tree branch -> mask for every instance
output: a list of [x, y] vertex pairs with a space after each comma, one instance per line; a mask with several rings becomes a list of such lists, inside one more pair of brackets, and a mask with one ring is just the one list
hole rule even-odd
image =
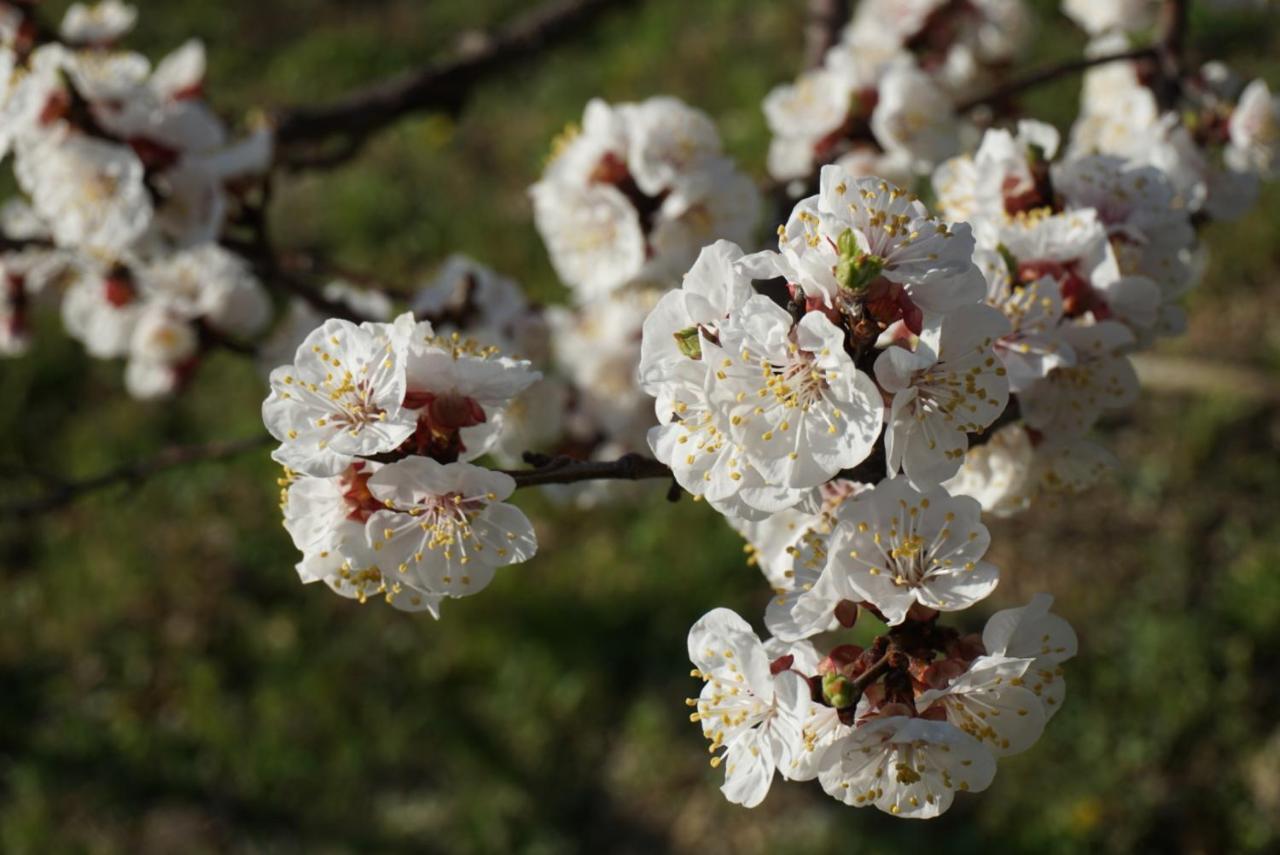
[[199, 445], [173, 446], [162, 450], [153, 457], [124, 464], [84, 480], [65, 480], [48, 472], [13, 470], [13, 474], [20, 474], [40, 480], [46, 487], [45, 494], [32, 499], [13, 502], [0, 505], [0, 518], [20, 520], [59, 508], [87, 495], [121, 484], [138, 485], [154, 475], [172, 469], [195, 463], [219, 461], [236, 457], [248, 452], [268, 447], [274, 440], [269, 436], [263, 435], [243, 439], [215, 441]]
[[1126, 51], [1079, 59], [1030, 72], [1015, 78], [982, 95], [957, 103], [956, 112], [963, 113], [980, 106], [997, 104], [1021, 93], [1061, 78], [1082, 72], [1093, 67], [1116, 62], [1156, 58], [1160, 50], [1154, 45]]
[[[597, 480], [643, 480], [675, 477], [669, 467], [657, 460], [642, 454], [630, 453], [611, 461], [587, 461], [565, 456], [551, 457], [534, 453], [525, 453], [524, 458], [533, 468], [501, 471], [515, 479], [518, 488], [554, 484], [566, 484]], [[855, 467], [839, 472], [836, 477], [849, 480], [873, 483], [879, 482], [886, 475], [886, 465], [883, 436], [868, 457]], [[1019, 419], [1020, 415], [1016, 399], [1011, 399], [1004, 412], [984, 431], [969, 435], [969, 448], [985, 444], [1002, 427]]]
[[890, 646], [890, 650], [860, 675], [850, 681], [850, 687], [854, 693], [854, 700], [850, 706], [856, 709], [858, 703], [867, 688], [887, 672], [891, 668], [894, 649]]
[[473, 87], [491, 76], [537, 57], [551, 47], [579, 33], [604, 12], [638, 0], [552, 0], [489, 34], [480, 34], [466, 41], [453, 58], [432, 62], [415, 71], [365, 87], [324, 106], [287, 108], [276, 115], [277, 165], [292, 168], [332, 166], [354, 155], [373, 133], [410, 113], [434, 109], [457, 115]]
[[1165, 110], [1174, 108], [1182, 92], [1182, 80], [1184, 67], [1186, 34], [1188, 26], [1189, 10], [1189, 0], [1164, 0], [1160, 10], [1157, 28], [1158, 35], [1156, 51], [1159, 67], [1159, 73], [1152, 87], [1160, 107]]
[[533, 464], [535, 468], [519, 470], [504, 470], [505, 474], [511, 476], [519, 487], [539, 486], [551, 484], [567, 484], [595, 480], [640, 480], [658, 478], [672, 478], [672, 472], [665, 464], [645, 455], [630, 453], [611, 461], [586, 461], [564, 456], [550, 458], [534, 454], [525, 454], [525, 460]]

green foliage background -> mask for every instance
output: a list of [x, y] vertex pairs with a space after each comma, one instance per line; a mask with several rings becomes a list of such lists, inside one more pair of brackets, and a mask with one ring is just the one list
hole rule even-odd
[[[763, 808], [748, 812], [725, 803], [683, 699], [695, 690], [683, 652], [688, 625], [716, 604], [760, 616], [768, 592], [734, 536], [703, 504], [667, 504], [657, 484], [640, 506], [579, 515], [524, 495], [543, 545], [534, 562], [505, 571], [483, 596], [447, 604], [441, 622], [353, 603], [296, 582], [293, 550], [278, 522], [276, 472], [263, 452], [228, 464], [200, 466], [96, 497], [28, 524], [0, 519], [0, 844], [4, 852], [574, 852], [1203, 851], [1276, 851], [1280, 844], [1280, 467], [1276, 400], [1251, 397], [1227, 380], [1215, 393], [1148, 393], [1130, 421], [1108, 429], [1123, 464], [1115, 479], [1069, 505], [1045, 505], [992, 531], [1004, 581], [984, 612], [1051, 590], [1082, 636], [1081, 656], [1068, 667], [1069, 701], [1034, 751], [1003, 762], [994, 787], [930, 824], [840, 807], [813, 785], [778, 785]], [[800, 66], [800, 0], [650, 0], [518, 75], [482, 89], [459, 121], [416, 117], [379, 136], [358, 160], [333, 172], [289, 178], [272, 212], [282, 245], [316, 246], [410, 288], [450, 251], [465, 251], [520, 279], [542, 300], [561, 296], [532, 225], [523, 189], [538, 175], [550, 138], [596, 94], [616, 101], [672, 92], [715, 115], [730, 151], [759, 175], [768, 141], [759, 100]], [[494, 23], [526, 6], [518, 0], [272, 0], [144, 2], [134, 45], [154, 56], [195, 35], [210, 46], [212, 99], [224, 113], [325, 98], [446, 51], [463, 29]], [[250, 365], [221, 354], [204, 367], [191, 393], [172, 403], [138, 405], [125, 399], [119, 365], [90, 361], [49, 319], [32, 355], [0, 364], [0, 462], [85, 475], [169, 444], [260, 432], [261, 381]], [[1249, 367], [1273, 376], [1280, 365], [1279, 192], [1271, 189], [1245, 221], [1211, 228], [1212, 273], [1191, 302], [1191, 331], [1163, 352]], [[1193, 48], [1280, 85], [1276, 17], [1195, 11]], [[1036, 62], [1078, 54], [1083, 38], [1044, 1]], [[1064, 80], [1029, 100], [1030, 112], [1064, 123], [1073, 116], [1077, 82]]]

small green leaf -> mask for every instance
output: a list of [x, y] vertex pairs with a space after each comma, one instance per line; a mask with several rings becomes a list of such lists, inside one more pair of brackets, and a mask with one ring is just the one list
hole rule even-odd
[[855, 233], [847, 227], [838, 237], [836, 243], [839, 256], [835, 269], [835, 276], [840, 286], [856, 291], [862, 291], [881, 274], [885, 265], [883, 258], [862, 251], [857, 242]]
[[675, 332], [673, 336], [681, 353], [688, 358], [696, 360], [701, 359], [701, 340], [698, 328], [694, 326]]

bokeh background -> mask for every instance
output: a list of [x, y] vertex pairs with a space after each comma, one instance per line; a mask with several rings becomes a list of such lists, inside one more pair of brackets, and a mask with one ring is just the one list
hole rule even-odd
[[[1081, 656], [1068, 666], [1069, 701], [1032, 752], [1004, 761], [993, 787], [923, 824], [838, 805], [813, 784], [778, 784], [763, 807], [750, 812], [725, 803], [683, 699], [696, 690], [683, 650], [688, 626], [717, 604], [759, 617], [768, 592], [734, 534], [704, 504], [664, 502], [665, 485], [651, 485], [640, 505], [580, 514], [523, 494], [543, 544], [535, 561], [505, 571], [482, 596], [447, 604], [441, 622], [354, 603], [296, 581], [293, 550], [278, 521], [276, 472], [264, 451], [115, 489], [29, 522], [0, 521], [0, 849], [6, 852], [419, 851], [621, 852], [1160, 851], [1279, 851], [1280, 837], [1280, 419], [1275, 380], [1280, 363], [1280, 193], [1273, 187], [1242, 222], [1211, 226], [1212, 268], [1192, 300], [1190, 334], [1158, 350], [1158, 379], [1130, 418], [1105, 428], [1123, 463], [1113, 480], [1074, 500], [992, 525], [1002, 587], [961, 621], [978, 629], [987, 613], [1048, 589], [1081, 635]], [[617, 101], [670, 92], [713, 114], [732, 154], [759, 176], [768, 140], [759, 101], [801, 66], [803, 16], [799, 0], [652, 0], [607, 18], [586, 37], [476, 94], [459, 120], [417, 116], [380, 135], [350, 166], [284, 180], [272, 214], [281, 245], [313, 247], [410, 290], [450, 252], [464, 251], [521, 280], [541, 300], [564, 299], [533, 228], [524, 190], [538, 176], [551, 137], [596, 94]], [[526, 7], [522, 0], [220, 0], [145, 1], [132, 45], [156, 57], [193, 35], [210, 47], [210, 98], [224, 113], [322, 99], [447, 51], [463, 31], [501, 21]], [[87, 476], [166, 445], [260, 433], [261, 380], [249, 363], [230, 354], [213, 357], [188, 393], [172, 403], [138, 404], [125, 398], [119, 365], [89, 360], [49, 319], [31, 355], [0, 364], [0, 463]], [[1212, 12], [1195, 3], [1192, 50], [1280, 84], [1280, 29], [1274, 12]], [[1043, 22], [1033, 56], [1038, 63], [1079, 54], [1084, 39], [1046, 2], [1035, 3]], [[1030, 112], [1065, 126], [1074, 113], [1079, 80], [1064, 80], [1027, 99]]]

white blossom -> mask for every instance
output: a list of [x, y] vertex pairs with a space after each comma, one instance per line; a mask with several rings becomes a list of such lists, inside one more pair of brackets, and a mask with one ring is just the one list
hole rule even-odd
[[150, 225], [153, 209], [143, 178], [143, 167], [137, 156], [127, 147], [77, 134], [58, 142], [32, 145], [19, 151], [15, 172], [20, 186], [32, 199], [34, 210], [49, 226], [54, 239], [59, 245], [98, 251], [112, 258], [127, 249]]
[[96, 45], [107, 44], [115, 41], [132, 30], [137, 18], [137, 8], [117, 0], [100, 0], [94, 4], [73, 3], [67, 10], [60, 26], [60, 33], [63, 39], [74, 44]]
[[1131, 363], [1124, 354], [1133, 342], [1132, 334], [1122, 325], [1110, 320], [1089, 326], [1065, 325], [1061, 332], [1077, 357], [1074, 365], [1057, 368], [1018, 395], [1022, 414], [1028, 425], [1050, 435], [1083, 433], [1090, 429], [1105, 411], [1125, 408], [1133, 403], [1138, 393], [1138, 381]]
[[779, 230], [779, 255], [758, 256], [757, 271], [760, 275], [780, 275], [801, 286], [807, 296], [830, 305], [846, 301], [864, 289], [876, 289], [880, 299], [925, 315], [943, 313], [982, 299], [984, 284], [971, 259], [975, 244], [968, 224], [949, 225], [931, 216], [916, 197], [877, 178], [855, 178], [837, 166], [827, 166], [822, 169], [820, 193], [797, 204], [787, 224]]
[[536, 222], [559, 276], [584, 300], [597, 298], [630, 283], [672, 279], [688, 268], [700, 248], [719, 237], [745, 242], [758, 220], [760, 202], [756, 190], [722, 153], [718, 134], [707, 116], [670, 97], [657, 97], [638, 104], [608, 105], [597, 99], [587, 105], [581, 130], [571, 130], [559, 141], [541, 180], [530, 189]]
[[1041, 737], [1047, 718], [1045, 707], [1037, 695], [1027, 687], [1025, 676], [1034, 665], [1034, 659], [986, 655], [971, 662], [965, 672], [951, 680], [943, 687], [927, 690], [917, 700], [917, 707], [926, 714], [933, 705], [944, 710], [948, 721], [984, 744], [997, 757], [1020, 753], [1031, 747]]
[[937, 484], [955, 474], [968, 447], [968, 434], [982, 431], [1004, 412], [1010, 391], [1005, 369], [992, 346], [1009, 330], [1009, 323], [1001, 313], [985, 305], [963, 306], [943, 319], [940, 329], [931, 330], [921, 337], [915, 351], [897, 345], [886, 348], [875, 361], [875, 376], [881, 388], [892, 397], [884, 438], [889, 475], [902, 471], [919, 488]]
[[1271, 178], [1280, 166], [1280, 96], [1273, 96], [1266, 82], [1259, 79], [1251, 82], [1244, 90], [1231, 116], [1229, 124], [1230, 142], [1226, 155], [1229, 164], [1239, 171], [1252, 170]]
[[428, 611], [438, 617], [439, 596], [404, 588], [393, 571], [385, 575], [379, 564], [379, 557], [367, 543], [366, 524], [373, 512], [383, 507], [368, 489], [368, 481], [381, 465], [361, 460], [337, 475], [322, 477], [299, 475], [286, 470], [281, 499], [285, 527], [302, 556], [296, 568], [302, 583], [322, 582], [341, 596], [365, 602], [370, 597], [381, 596], [396, 608], [407, 611]]
[[1060, 328], [1063, 318], [1062, 297], [1058, 281], [1048, 274], [1032, 281], [1016, 282], [1004, 258], [997, 252], [981, 249], [974, 256], [988, 283], [987, 304], [1001, 311], [1009, 323], [1010, 330], [998, 338], [994, 346], [996, 353], [1007, 372], [1009, 391], [1018, 393], [1056, 368], [1075, 364], [1074, 352], [1063, 337]]
[[731, 438], [743, 449], [743, 454], [769, 485], [798, 489], [816, 487], [841, 470], [855, 466], [867, 457], [881, 430], [882, 404], [879, 391], [869, 376], [858, 370], [844, 348], [844, 332], [819, 312], [808, 312], [795, 324], [788, 313], [761, 294], [751, 298], [719, 328], [719, 345], [706, 343], [711, 401], [728, 413]]
[[996, 431], [985, 443], [969, 449], [961, 469], [942, 485], [952, 496], [968, 496], [977, 500], [985, 512], [1000, 517], [1009, 516], [1025, 509], [1030, 503], [1033, 492], [1033, 473], [1036, 451], [1024, 426], [1020, 424], [1009, 424]]
[[828, 749], [819, 781], [828, 794], [850, 806], [874, 805], [879, 809], [896, 816], [925, 819], [937, 816], [951, 807], [956, 791], [978, 792], [988, 788], [997, 768], [992, 754], [978, 741], [948, 722], [901, 716], [887, 716], [875, 719], [855, 729]]
[[891, 152], [902, 152], [910, 157], [917, 172], [928, 173], [934, 166], [955, 153], [959, 146], [960, 127], [952, 100], [925, 74], [913, 63], [894, 64], [880, 82], [877, 103], [871, 117], [871, 129], [881, 146]]
[[725, 765], [725, 782], [721, 790], [729, 801], [749, 808], [758, 805], [768, 793], [776, 769], [786, 769], [799, 740], [800, 717], [809, 704], [808, 685], [801, 676], [790, 669], [771, 674], [771, 662], [763, 644], [748, 624], [733, 611], [721, 608], [709, 612], [691, 628], [688, 639], [689, 656], [695, 667], [694, 674], [706, 681], [698, 699], [690, 701], [696, 710], [691, 717], [700, 722], [713, 752], [724, 750], [710, 761], [713, 767]]
[[506, 474], [459, 462], [443, 464], [426, 457], [410, 457], [381, 467], [368, 480], [368, 490], [383, 508], [369, 516], [365, 529], [369, 544], [390, 577], [431, 597], [460, 597], [478, 593], [490, 583], [497, 568], [529, 560], [537, 550], [536, 536], [529, 521], [519, 509], [505, 501], [515, 489], [515, 481]]
[[980, 520], [980, 505], [968, 497], [951, 497], [940, 486], [922, 494], [900, 478], [887, 481], [841, 505], [828, 550], [828, 563], [813, 588], [782, 597], [770, 606], [768, 626], [780, 639], [802, 638], [834, 627], [836, 607], [842, 602], [868, 602], [881, 612], [890, 625], [901, 624], [914, 604], [942, 611], [959, 611], [986, 597], [998, 583], [998, 569], [982, 559], [991, 538]]
[[1063, 618], [1049, 612], [1053, 599], [1049, 594], [1036, 594], [1027, 606], [999, 611], [991, 616], [982, 632], [982, 642], [988, 655], [1032, 659], [1033, 663], [1023, 678], [1024, 685], [1043, 702], [1047, 720], [1057, 713], [1065, 696], [1065, 685], [1060, 665], [1078, 652], [1078, 642], [1075, 632]]
[[312, 332], [297, 349], [293, 364], [277, 367], [269, 377], [271, 392], [263, 405], [263, 419], [269, 432], [282, 443], [272, 457], [297, 472], [318, 476], [335, 475], [346, 469], [357, 457], [392, 451], [412, 435], [417, 425], [417, 414], [403, 406], [407, 387], [404, 364], [407, 344], [388, 324], [366, 323], [359, 325], [340, 319], [330, 319]]

